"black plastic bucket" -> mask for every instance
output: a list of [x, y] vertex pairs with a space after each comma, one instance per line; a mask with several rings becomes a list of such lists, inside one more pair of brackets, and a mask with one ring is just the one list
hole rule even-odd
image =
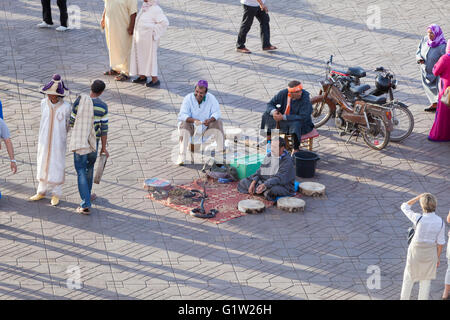
[[296, 176], [304, 178], [310, 178], [314, 177], [315, 173], [316, 163], [320, 158], [316, 153], [308, 151], [300, 151], [295, 153], [294, 154], [295, 163], [296, 169]]

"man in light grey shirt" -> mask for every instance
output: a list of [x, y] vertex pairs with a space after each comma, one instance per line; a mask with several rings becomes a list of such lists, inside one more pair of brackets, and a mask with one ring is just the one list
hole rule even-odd
[[[14, 175], [17, 171], [17, 168], [16, 161], [14, 157], [14, 151], [12, 143], [10, 137], [10, 133], [8, 128], [6, 124], [3, 119], [0, 118], [0, 138], [5, 142], [6, 148], [10, 159], [11, 165], [10, 163], [11, 170]], [[1, 149], [1, 144], [0, 147]]]
[[262, 47], [265, 52], [278, 49], [270, 43], [270, 28], [269, 23], [270, 19], [268, 13], [268, 9], [265, 4], [265, 0], [241, 0], [241, 3], [243, 6], [244, 11], [240, 29], [236, 46], [236, 51], [243, 53], [251, 53], [251, 51], [245, 47], [246, 37], [247, 39], [247, 34], [251, 28], [254, 18], [256, 17], [260, 23], [260, 35], [262, 43]]

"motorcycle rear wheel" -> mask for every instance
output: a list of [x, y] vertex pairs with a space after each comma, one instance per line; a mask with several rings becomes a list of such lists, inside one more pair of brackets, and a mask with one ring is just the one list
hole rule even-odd
[[[392, 114], [393, 129], [390, 133], [390, 141], [395, 142], [400, 142], [407, 138], [412, 132], [414, 127], [414, 119], [413, 115], [409, 109], [406, 105], [400, 102], [394, 102], [384, 106], [391, 108]], [[407, 124], [404, 123], [407, 122]]]
[[[330, 106], [328, 101], [323, 99], [323, 96], [317, 96], [312, 98], [311, 99], [311, 103], [313, 107], [313, 111], [311, 116], [313, 124], [314, 124], [315, 128], [318, 128], [327, 123], [330, 118], [332, 114], [332, 110], [334, 110]], [[321, 109], [319, 113], [319, 110], [321, 106], [323, 100], [323, 104], [322, 111]]]
[[381, 150], [387, 146], [390, 140], [390, 132], [388, 131], [383, 119], [378, 116], [368, 113], [369, 123], [371, 130], [365, 129], [362, 133], [363, 138], [365, 143], [371, 148], [377, 150]]

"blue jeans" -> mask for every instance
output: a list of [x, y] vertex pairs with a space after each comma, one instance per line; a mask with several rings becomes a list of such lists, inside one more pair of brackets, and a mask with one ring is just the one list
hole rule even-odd
[[97, 155], [97, 151], [84, 155], [80, 155], [74, 152], [74, 164], [77, 174], [78, 184], [78, 188], [82, 201], [80, 205], [83, 208], [91, 208], [91, 194], [93, 181], [94, 165], [96, 161]]

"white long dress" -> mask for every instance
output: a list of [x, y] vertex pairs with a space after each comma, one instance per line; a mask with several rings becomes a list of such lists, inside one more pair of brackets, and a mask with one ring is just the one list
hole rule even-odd
[[60, 196], [61, 187], [65, 179], [65, 162], [67, 135], [71, 110], [71, 105], [67, 102], [61, 101], [54, 105], [45, 97], [41, 102], [41, 118], [38, 142], [37, 163], [37, 179], [39, 182], [38, 193], [45, 194], [49, 189], [53, 189], [53, 194]]
[[169, 22], [162, 10], [158, 5], [154, 5], [145, 11], [141, 9], [137, 16], [132, 45], [130, 63], [130, 75], [144, 75], [148, 77], [153, 76], [158, 76], [157, 51], [160, 39], [165, 33], [169, 25]]
[[129, 60], [132, 40], [132, 36], [128, 34], [128, 29], [131, 19], [130, 17], [137, 12], [137, 0], [104, 0], [105, 4], [105, 37], [109, 53], [110, 67], [114, 70], [128, 75], [129, 71]]

